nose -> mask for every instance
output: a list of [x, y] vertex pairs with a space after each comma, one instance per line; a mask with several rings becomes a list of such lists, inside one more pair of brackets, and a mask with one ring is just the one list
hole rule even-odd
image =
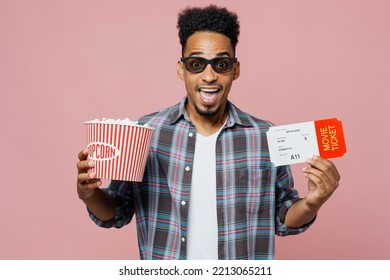
[[208, 64], [205, 69], [202, 73], [202, 80], [203, 80], [208, 83], [211, 83], [217, 80], [218, 77], [216, 72], [215, 72], [210, 64]]

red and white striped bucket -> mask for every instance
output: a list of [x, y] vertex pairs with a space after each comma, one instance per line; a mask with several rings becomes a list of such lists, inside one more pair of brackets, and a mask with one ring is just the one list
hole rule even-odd
[[96, 122], [93, 121], [89, 122], [85, 122], [89, 155], [87, 157], [95, 162], [95, 166], [88, 171], [94, 172], [97, 178], [104, 179], [127, 181], [134, 181], [138, 182], [142, 181], [152, 137], [154, 129], [146, 126], [120, 124], [116, 123]]

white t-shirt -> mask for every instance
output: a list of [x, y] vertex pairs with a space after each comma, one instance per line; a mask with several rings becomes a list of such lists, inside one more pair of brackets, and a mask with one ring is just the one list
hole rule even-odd
[[191, 189], [189, 203], [188, 227], [187, 248], [187, 259], [198, 260], [202, 259], [209, 260], [218, 260], [218, 229], [216, 203], [216, 141], [221, 129], [212, 135], [206, 137], [197, 133], [196, 140], [192, 179]]

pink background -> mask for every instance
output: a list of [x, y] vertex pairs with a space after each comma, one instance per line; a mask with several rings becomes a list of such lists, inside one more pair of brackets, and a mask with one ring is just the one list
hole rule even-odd
[[[100, 229], [90, 221], [83, 205], [77, 198], [75, 185], [77, 153], [85, 147], [84, 121], [102, 117], [135, 119], [142, 115], [176, 103], [185, 95], [183, 82], [176, 76], [176, 63], [181, 53], [176, 27], [177, 12], [189, 5], [205, 5], [210, 1], [101, 1], [1, 0], [0, 5], [0, 94], [1, 134], [0, 259], [137, 259], [138, 251], [134, 224], [118, 230]], [[276, 239], [277, 259], [390, 259], [389, 181], [386, 177], [389, 153], [390, 38], [390, 1], [354, 0], [238, 1], [214, 1], [239, 13], [242, 29], [237, 55], [241, 63], [241, 76], [235, 83], [230, 94], [230, 100], [247, 112], [278, 124], [284, 124], [336, 117], [343, 121], [348, 151], [345, 156], [334, 160], [342, 175], [341, 186], [322, 210], [312, 228], [302, 235]], [[306, 193], [306, 181], [301, 172], [304, 163], [293, 167], [297, 188], [303, 197]]]

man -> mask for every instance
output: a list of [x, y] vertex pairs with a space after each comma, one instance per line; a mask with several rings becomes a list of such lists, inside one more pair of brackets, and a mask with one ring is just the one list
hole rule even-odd
[[304, 174], [308, 179], [308, 195], [301, 200], [293, 186], [293, 180], [289, 166], [275, 167], [270, 161], [266, 133], [271, 124], [243, 112], [227, 101], [232, 84], [240, 75], [240, 64], [235, 55], [235, 48], [238, 41], [239, 27], [237, 15], [223, 8], [211, 6], [205, 8], [188, 8], [179, 15], [178, 25], [180, 41], [182, 46], [182, 58], [177, 64], [177, 75], [184, 81], [187, 95], [179, 104], [141, 118], [139, 123], [146, 123], [155, 128], [154, 138], [151, 146], [143, 182], [139, 183], [119, 181], [112, 181], [107, 189], [100, 189], [101, 181], [87, 174], [87, 170], [93, 166], [93, 162], [87, 160], [87, 150], [79, 153], [77, 190], [79, 197], [86, 205], [92, 219], [101, 227], [121, 227], [131, 221], [133, 214], [137, 215], [137, 230], [141, 259], [272, 259], [274, 255], [274, 234], [282, 236], [301, 233], [312, 224], [318, 211], [337, 188], [340, 177], [333, 163], [318, 156], [308, 159], [308, 167], [304, 168]]

